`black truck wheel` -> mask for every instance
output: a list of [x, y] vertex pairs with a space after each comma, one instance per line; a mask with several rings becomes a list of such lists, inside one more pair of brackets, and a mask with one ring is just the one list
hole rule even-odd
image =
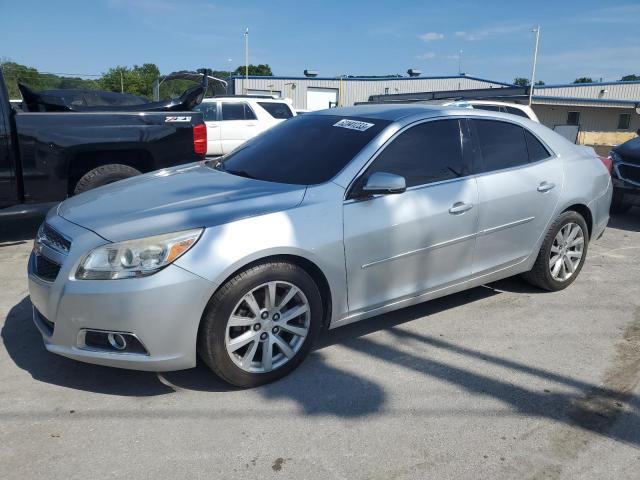
[[106, 164], [91, 170], [81, 177], [77, 183], [74, 190], [74, 195], [105, 185], [141, 174], [141, 172], [136, 169], [126, 165], [118, 164]]

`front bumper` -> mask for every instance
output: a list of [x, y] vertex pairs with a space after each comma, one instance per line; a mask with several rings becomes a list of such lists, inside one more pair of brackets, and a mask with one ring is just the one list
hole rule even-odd
[[[47, 350], [76, 360], [108, 366], [151, 371], [167, 371], [193, 367], [196, 363], [196, 342], [199, 323], [206, 304], [214, 290], [212, 283], [175, 265], [170, 265], [156, 274], [143, 278], [112, 280], [75, 280], [74, 273], [81, 258], [89, 250], [107, 242], [94, 233], [70, 223], [60, 217], [55, 216], [47, 220], [53, 228], [73, 239], [70, 251], [62, 263], [55, 280], [47, 281], [41, 278], [36, 270], [34, 252], [30, 257], [28, 271], [29, 292], [33, 306], [33, 320], [41, 333]], [[84, 339], [86, 329], [134, 334], [146, 348], [147, 353], [127, 353], [86, 346]]]

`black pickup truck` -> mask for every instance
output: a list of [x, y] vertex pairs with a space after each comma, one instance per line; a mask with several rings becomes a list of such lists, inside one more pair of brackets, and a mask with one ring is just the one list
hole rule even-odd
[[202, 159], [207, 150], [206, 129], [201, 112], [189, 111], [200, 102], [206, 90], [206, 79], [201, 85], [190, 88], [181, 97], [163, 102], [149, 102], [133, 96], [125, 102], [118, 104], [106, 92], [83, 92], [73, 95], [64, 91], [36, 93], [21, 85], [22, 103], [19, 109], [11, 105], [3, 75], [0, 70], [0, 215], [19, 214], [38, 209], [44, 204], [61, 201], [71, 195], [141, 173]]

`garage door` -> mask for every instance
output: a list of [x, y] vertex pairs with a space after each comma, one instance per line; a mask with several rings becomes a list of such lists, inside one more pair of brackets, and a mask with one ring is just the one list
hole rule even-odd
[[309, 88], [307, 89], [306, 108], [309, 110], [319, 110], [334, 107], [337, 105], [338, 95], [338, 89]]

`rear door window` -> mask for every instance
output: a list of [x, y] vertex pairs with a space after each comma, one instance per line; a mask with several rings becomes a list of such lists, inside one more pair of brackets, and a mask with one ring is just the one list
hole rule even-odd
[[293, 117], [293, 113], [287, 104], [283, 103], [275, 102], [257, 102], [259, 106], [266, 110], [273, 118], [280, 119], [285, 119]]
[[525, 129], [525, 138], [529, 156], [529, 162], [536, 162], [547, 158], [551, 156], [549, 152], [546, 148], [532, 133]]
[[222, 120], [255, 120], [256, 116], [247, 103], [241, 102], [222, 102]]
[[487, 172], [529, 164], [529, 156], [523, 128], [515, 124], [493, 120], [485, 120], [473, 119], [472, 123], [475, 129], [476, 134], [483, 161], [483, 171]]
[[405, 178], [407, 187], [422, 185], [465, 176], [471, 174], [471, 165], [463, 158], [461, 128], [458, 120], [442, 120], [426, 122], [410, 128], [394, 139], [380, 154], [369, 168], [365, 178], [374, 172], [385, 172], [400, 175]]

